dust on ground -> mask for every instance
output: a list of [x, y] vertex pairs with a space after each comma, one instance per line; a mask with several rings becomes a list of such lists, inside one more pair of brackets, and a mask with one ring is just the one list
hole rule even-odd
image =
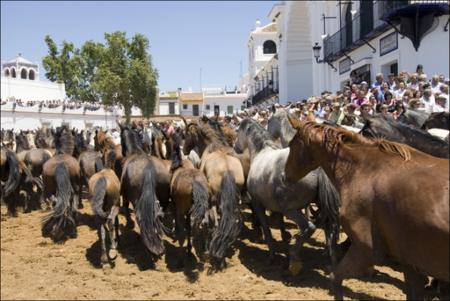
[[[114, 269], [99, 267], [100, 245], [88, 201], [84, 200], [85, 208], [80, 210], [78, 232], [78, 237], [67, 241], [63, 244], [56, 244], [49, 239], [42, 237], [40, 227], [42, 217], [47, 213], [39, 210], [28, 213], [20, 213], [17, 218], [5, 217], [6, 207], [1, 207], [1, 299], [182, 299], [331, 299], [327, 274], [329, 261], [324, 251], [323, 236], [322, 230], [317, 230], [305, 246], [302, 252], [304, 267], [297, 277], [286, 276], [286, 260], [279, 230], [272, 227], [272, 232], [277, 242], [278, 254], [274, 263], [269, 265], [267, 246], [262, 242], [255, 242], [254, 233], [251, 229], [250, 223], [246, 222], [239, 239], [234, 245], [226, 269], [212, 274], [208, 274], [208, 268], [197, 261], [195, 256], [187, 257], [184, 268], [177, 268], [175, 262], [179, 256], [178, 245], [167, 236], [165, 240], [166, 254], [152, 266], [152, 261], [140, 239], [137, 227], [133, 230], [126, 229], [124, 216], [120, 215], [120, 231], [121, 245]], [[403, 275], [397, 265], [377, 267], [375, 276], [343, 281], [345, 298], [358, 299], [405, 299], [403, 292]], [[296, 232], [293, 224], [288, 222], [288, 228], [292, 235]], [[246, 220], [250, 220], [247, 212], [244, 212]]]

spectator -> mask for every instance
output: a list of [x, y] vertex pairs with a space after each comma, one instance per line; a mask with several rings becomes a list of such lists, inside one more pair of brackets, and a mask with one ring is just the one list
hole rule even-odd
[[404, 107], [402, 103], [401, 102], [397, 102], [395, 106], [395, 110], [392, 114], [395, 120], [399, 118], [398, 117], [404, 112]]
[[338, 125], [341, 125], [354, 126], [356, 122], [356, 117], [355, 113], [356, 105], [352, 103], [351, 103], [347, 105], [341, 113], [341, 114], [337, 122]]
[[449, 112], [449, 111], [446, 98], [442, 95], [438, 95], [435, 99], [436, 102], [433, 108], [432, 112]]
[[436, 74], [435, 76], [434, 74], [431, 80], [431, 88], [433, 93], [435, 93], [440, 92], [440, 88], [441, 84], [439, 81], [439, 75]]
[[422, 105], [426, 112], [432, 113], [435, 102], [432, 92], [433, 91], [429, 88], [428, 88], [424, 90], [423, 95], [420, 99], [420, 101], [422, 104]]
[[423, 65], [422, 64], [418, 64], [416, 68], [416, 72], [419, 76], [420, 75], [424, 74], [423, 67]]
[[372, 88], [376, 88], [377, 90], [381, 90], [380, 89], [384, 82], [384, 75], [381, 73], [377, 73], [375, 79], [376, 79], [374, 83], [372, 84]]

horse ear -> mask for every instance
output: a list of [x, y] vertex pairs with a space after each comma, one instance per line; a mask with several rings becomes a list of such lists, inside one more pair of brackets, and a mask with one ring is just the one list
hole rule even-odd
[[291, 125], [294, 129], [299, 129], [300, 127], [300, 121], [295, 118], [289, 114], [287, 116], [289, 121]]

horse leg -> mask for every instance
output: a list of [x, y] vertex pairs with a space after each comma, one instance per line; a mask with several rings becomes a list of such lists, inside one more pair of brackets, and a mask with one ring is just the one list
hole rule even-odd
[[282, 213], [278, 212], [272, 212], [271, 216], [273, 216], [277, 221], [279, 225], [280, 230], [283, 242], [288, 244], [291, 239], [291, 234], [287, 231], [286, 230], [284, 221], [284, 217]]
[[176, 263], [177, 267], [181, 268], [183, 266], [184, 262], [184, 258], [185, 254], [183, 246], [184, 245], [185, 237], [185, 229], [184, 229], [186, 222], [185, 218], [183, 213], [182, 213], [178, 210], [176, 210], [175, 230], [176, 234], [176, 240], [178, 241], [180, 250], [180, 254], [178, 258]]
[[83, 178], [79, 186], [78, 192], [79, 198], [78, 202], [77, 203], [78, 209], [83, 209], [84, 207], [82, 203], [82, 196], [83, 186], [84, 184], [87, 188], [87, 184], [86, 186], [85, 181], [84, 175]]
[[185, 222], [185, 226], [187, 239], [187, 252], [188, 254], [192, 254], [192, 250], [191, 235], [191, 222], [190, 215], [187, 215]]
[[306, 217], [297, 210], [290, 210], [285, 212], [284, 212], [286, 216], [294, 221], [297, 225], [301, 232], [301, 234], [296, 236], [296, 241], [294, 246], [290, 247], [289, 254], [289, 269], [293, 275], [297, 275], [300, 271], [302, 265], [301, 261], [299, 257], [300, 250], [304, 243], [314, 232], [316, 228], [312, 222], [308, 221]]
[[31, 212], [31, 208], [30, 206], [32, 201], [33, 189], [33, 184], [31, 183], [25, 183], [24, 185], [24, 189], [26, 193], [26, 195], [24, 199], [24, 213], [28, 213]]
[[116, 226], [116, 221], [119, 211], [119, 207], [115, 205], [112, 206], [112, 207], [106, 223], [108, 230], [110, 241], [111, 247], [108, 253], [108, 258], [111, 260], [115, 260], [117, 256], [117, 247], [118, 229]]
[[125, 212], [126, 222], [126, 227], [131, 230], [134, 229], [134, 225], [135, 227], [133, 220], [131, 219], [131, 215], [129, 207], [129, 200], [125, 198], [123, 198], [123, 207]]
[[421, 273], [408, 266], [404, 266], [405, 291], [408, 300], [423, 300], [424, 296], [424, 283], [426, 279], [426, 277], [421, 274]]
[[270, 228], [268, 224], [267, 218], [265, 214], [265, 208], [257, 201], [252, 198], [252, 204], [255, 211], [261, 224], [266, 242], [268, 244], [269, 252], [269, 262], [273, 262], [275, 258], [275, 242], [272, 236]]
[[101, 242], [101, 265], [108, 263], [108, 260], [106, 252], [106, 232], [105, 225], [102, 220], [100, 223], [99, 231], [101, 232], [99, 234]]

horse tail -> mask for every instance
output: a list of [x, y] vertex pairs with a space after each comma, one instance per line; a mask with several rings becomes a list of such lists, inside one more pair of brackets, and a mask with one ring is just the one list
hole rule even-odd
[[207, 218], [207, 211], [209, 206], [208, 202], [209, 196], [208, 188], [203, 185], [199, 181], [194, 180], [192, 190], [193, 205], [190, 211], [191, 221], [195, 224], [201, 224], [204, 219]]
[[103, 163], [101, 157], [97, 157], [95, 160], [95, 171], [96, 173], [100, 171], [104, 168]]
[[55, 241], [62, 240], [65, 230], [69, 230], [76, 229], [76, 223], [72, 211], [70, 201], [73, 190], [70, 179], [69, 171], [64, 162], [58, 162], [55, 169], [56, 193], [56, 203], [51, 213], [43, 218], [43, 223], [42, 232], [43, 236], [51, 236]]
[[99, 216], [106, 219], [107, 215], [103, 209], [104, 198], [106, 194], [106, 177], [102, 177], [98, 179], [94, 185], [92, 196], [92, 206], [94, 214]]
[[142, 190], [140, 198], [136, 201], [135, 212], [137, 221], [139, 225], [144, 244], [153, 254], [159, 256], [164, 252], [164, 246], [162, 236], [164, 232], [168, 232], [162, 223], [161, 219], [162, 213], [158, 200], [156, 199], [155, 188], [156, 171], [152, 163], [150, 163], [145, 166], [143, 173], [144, 173], [142, 185]]
[[26, 177], [25, 180], [25, 182], [31, 183], [35, 184], [40, 191], [44, 190], [43, 189], [43, 182], [41, 178], [39, 177], [34, 177], [32, 174], [32, 173], [28, 167], [24, 164], [23, 163], [21, 167]]
[[238, 197], [239, 195], [234, 176], [229, 170], [223, 176], [221, 181], [219, 197], [221, 215], [218, 227], [214, 230], [210, 246], [210, 255], [214, 258], [220, 260], [224, 258], [226, 250], [228, 249], [237, 238], [241, 229], [242, 221], [238, 206]]
[[4, 187], [4, 197], [7, 197], [19, 186], [20, 180], [19, 162], [14, 152], [7, 150], [6, 153], [6, 159], [8, 164], [9, 170], [9, 175]]
[[337, 237], [339, 233], [339, 215], [340, 199], [339, 194], [335, 187], [322, 168], [319, 168], [318, 173], [318, 201], [320, 209], [319, 220], [323, 223], [325, 232], [326, 233], [329, 251], [333, 267], [336, 263], [336, 256], [335, 258], [336, 251]]

